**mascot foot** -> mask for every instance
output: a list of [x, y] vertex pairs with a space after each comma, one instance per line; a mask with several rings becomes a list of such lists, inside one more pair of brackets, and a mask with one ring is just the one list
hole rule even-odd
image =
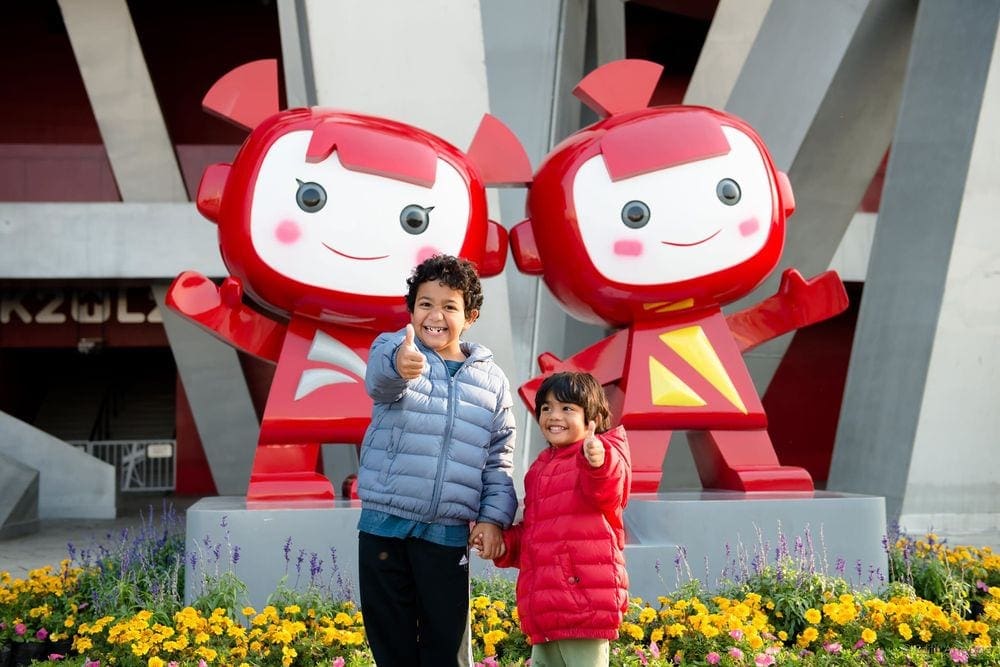
[[247, 508], [259, 508], [285, 506], [308, 507], [332, 507], [335, 497], [333, 487], [326, 477], [318, 473], [269, 473], [267, 474], [252, 474], [247, 493]]
[[749, 492], [777, 492], [781, 491], [802, 492], [814, 492], [814, 486], [810, 475], [805, 469], [791, 466], [769, 465], [762, 466], [743, 466], [721, 471], [715, 484], [710, 487], [706, 484], [704, 488], [721, 488], [731, 490]]

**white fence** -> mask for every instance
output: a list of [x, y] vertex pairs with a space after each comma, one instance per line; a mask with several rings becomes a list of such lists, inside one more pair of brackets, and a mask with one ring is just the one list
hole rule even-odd
[[176, 479], [176, 440], [117, 440], [115, 441], [70, 441], [73, 446], [83, 449], [89, 454], [107, 463], [114, 465], [118, 473], [120, 492], [174, 491]]

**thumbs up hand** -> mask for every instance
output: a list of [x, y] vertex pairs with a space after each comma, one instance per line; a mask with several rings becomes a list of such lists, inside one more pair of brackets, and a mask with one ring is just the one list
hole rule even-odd
[[397, 351], [395, 361], [397, 371], [401, 377], [407, 380], [415, 379], [420, 376], [426, 363], [424, 355], [418, 350], [414, 341], [415, 336], [415, 332], [412, 324], [407, 324], [404, 341]]
[[591, 420], [588, 425], [587, 434], [583, 442], [583, 452], [590, 466], [597, 468], [604, 464], [605, 458], [605, 450], [604, 445], [600, 440], [595, 437], [596, 423]]

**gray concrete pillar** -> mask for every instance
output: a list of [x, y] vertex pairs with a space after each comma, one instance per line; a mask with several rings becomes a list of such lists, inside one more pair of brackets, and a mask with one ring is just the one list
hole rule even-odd
[[900, 517], [905, 529], [918, 532], [931, 528], [954, 533], [996, 529], [1000, 508], [996, 471], [1000, 468], [1000, 449], [995, 445], [1000, 426], [996, 387], [1000, 360], [1000, 312], [997, 308], [1000, 244], [995, 213], [1000, 202], [996, 181], [1000, 140], [996, 120], [1000, 111], [1000, 57], [996, 48], [1000, 1], [957, 2], [925, 0], [919, 5], [901, 106], [881, 202], [828, 485], [830, 489], [885, 495], [889, 518]]

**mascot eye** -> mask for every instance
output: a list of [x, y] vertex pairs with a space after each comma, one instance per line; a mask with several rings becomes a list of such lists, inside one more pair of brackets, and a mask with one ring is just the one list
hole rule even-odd
[[324, 188], [316, 182], [306, 182], [296, 179], [299, 185], [296, 195], [296, 201], [298, 205], [304, 212], [311, 213], [317, 212], [323, 208], [327, 201], [327, 194]]
[[400, 223], [402, 227], [407, 233], [414, 234], [420, 234], [427, 230], [430, 220], [430, 212], [435, 207], [422, 207], [418, 205], [412, 204], [403, 208], [400, 214]]
[[722, 203], [728, 206], [732, 206], [738, 203], [741, 198], [741, 190], [738, 184], [735, 180], [728, 178], [723, 178], [717, 185], [716, 192], [719, 199]]
[[634, 229], [640, 228], [648, 224], [651, 214], [648, 205], [641, 201], [637, 200], [633, 200], [624, 205], [621, 212], [621, 218], [623, 223], [628, 227]]

